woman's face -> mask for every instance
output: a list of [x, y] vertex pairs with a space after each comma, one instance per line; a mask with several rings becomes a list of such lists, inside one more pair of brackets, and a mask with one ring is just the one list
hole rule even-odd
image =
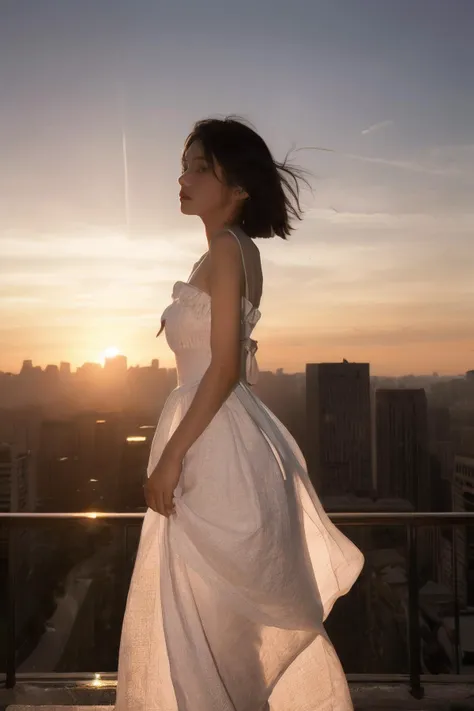
[[222, 215], [233, 214], [237, 208], [242, 195], [236, 188], [232, 188], [225, 183], [221, 166], [215, 162], [213, 167], [206, 161], [201, 143], [197, 139], [189, 147], [183, 159], [183, 171], [178, 181], [181, 187], [180, 195], [181, 209], [182, 213], [189, 215], [196, 215], [203, 218]]

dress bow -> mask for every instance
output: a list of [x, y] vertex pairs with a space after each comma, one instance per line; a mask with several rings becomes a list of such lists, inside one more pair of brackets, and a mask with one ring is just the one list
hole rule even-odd
[[258, 349], [258, 342], [250, 337], [247, 337], [242, 340], [246, 361], [245, 366], [246, 380], [249, 385], [253, 385], [258, 381], [259, 369], [255, 355]]

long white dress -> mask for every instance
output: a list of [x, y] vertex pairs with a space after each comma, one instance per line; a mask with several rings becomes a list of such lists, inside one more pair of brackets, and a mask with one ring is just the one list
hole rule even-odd
[[[246, 297], [242, 297], [242, 331], [243, 365], [241, 379], [211, 422], [185, 455], [180, 483], [175, 491], [176, 514], [167, 519], [150, 509], [146, 512], [125, 611], [119, 657], [116, 711], [347, 711], [353, 708], [344, 672], [322, 624], [338, 597], [348, 592], [363, 567], [363, 554], [332, 524], [323, 509], [309, 479], [304, 458], [293, 436], [248, 386], [257, 379], [256, 344], [250, 335], [261, 314], [249, 301], [246, 278]], [[172, 302], [161, 315], [167, 341], [175, 356], [179, 383], [167, 399], [156, 429], [149, 458], [148, 475], [153, 471], [166, 444], [192, 402], [199, 382], [210, 363], [211, 296], [187, 282], [178, 281], [173, 287]], [[241, 246], [239, 229], [230, 230]]]

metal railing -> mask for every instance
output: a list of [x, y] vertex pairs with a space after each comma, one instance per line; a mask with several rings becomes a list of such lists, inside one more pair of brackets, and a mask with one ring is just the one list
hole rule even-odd
[[[409, 675], [405, 678], [409, 682], [412, 695], [416, 698], [423, 698], [421, 666], [421, 650], [419, 612], [418, 569], [418, 530], [423, 527], [452, 527], [466, 525], [474, 525], [474, 512], [445, 512], [441, 513], [427, 512], [384, 512], [364, 513], [339, 512], [329, 514], [330, 519], [337, 525], [369, 527], [378, 526], [405, 526], [407, 534], [408, 579], [408, 630], [409, 652]], [[31, 513], [0, 513], [0, 527], [6, 526], [9, 533], [16, 527], [27, 522], [35, 526], [44, 521], [59, 519], [91, 521], [96, 520], [117, 522], [121, 525], [143, 519], [146, 512], [135, 512], [119, 513], [115, 512]], [[13, 540], [13, 535], [8, 535], [7, 614], [6, 688], [13, 688], [16, 683], [16, 644], [15, 619], [16, 589]], [[457, 586], [457, 565], [454, 565], [454, 601], [456, 664], [459, 673], [459, 644], [460, 640]], [[405, 679], [404, 675], [384, 675], [385, 681], [401, 681]], [[443, 681], [460, 680], [457, 675], [443, 676]], [[368, 675], [349, 674], [355, 680]]]

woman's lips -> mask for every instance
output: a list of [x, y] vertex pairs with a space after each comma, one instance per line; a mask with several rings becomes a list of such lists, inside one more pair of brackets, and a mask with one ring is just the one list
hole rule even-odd
[[183, 193], [180, 193], [179, 196], [180, 200], [190, 200], [191, 198], [187, 195]]

